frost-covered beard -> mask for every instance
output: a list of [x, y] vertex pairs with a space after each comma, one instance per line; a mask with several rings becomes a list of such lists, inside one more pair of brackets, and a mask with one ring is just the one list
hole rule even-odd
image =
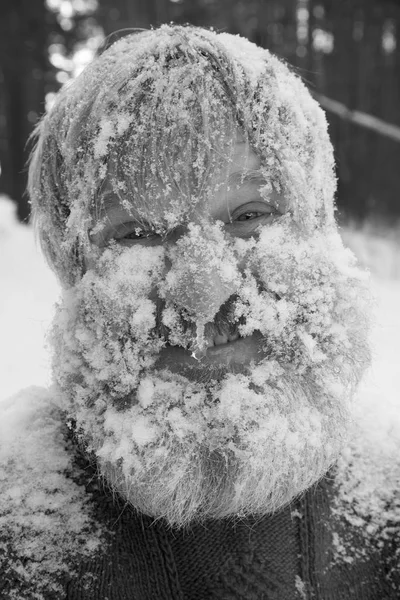
[[[336, 459], [345, 438], [350, 397], [369, 359], [366, 338], [367, 298], [361, 273], [355, 268], [353, 255], [343, 248], [336, 230], [313, 233], [312, 237], [301, 234], [287, 216], [262, 229], [257, 239], [226, 240], [219, 224], [209, 225], [213, 232], [201, 246], [201, 228], [193, 225], [168, 256], [170, 268], [166, 275], [166, 251], [162, 246], [121, 248], [113, 244], [75, 287], [66, 291], [56, 317], [53, 333], [55, 378], [68, 401], [66, 413], [76, 421], [77, 431], [91, 452], [95, 453], [100, 469], [110, 483], [140, 511], [178, 526], [209, 518], [268, 514], [278, 509], [322, 477]], [[182, 374], [157, 363], [161, 350], [169, 344], [181, 345], [190, 352], [200, 346], [205, 314], [193, 315], [183, 308], [196, 284], [200, 286], [202, 272], [212, 272], [232, 294], [229, 319], [237, 324], [241, 336], [259, 340], [259, 353], [254, 361], [240, 369], [225, 367], [218, 370], [218, 379], [208, 364], [200, 362], [190, 373], [182, 365]], [[218, 312], [218, 298], [211, 289], [202, 289], [206, 303]], [[205, 266], [208, 251], [213, 264]]]

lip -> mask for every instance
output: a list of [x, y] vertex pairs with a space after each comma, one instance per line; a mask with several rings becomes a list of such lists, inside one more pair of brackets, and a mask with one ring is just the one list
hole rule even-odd
[[167, 368], [174, 372], [180, 372], [184, 367], [200, 368], [224, 366], [235, 366], [242, 367], [254, 362], [258, 362], [266, 355], [262, 350], [261, 341], [262, 337], [260, 333], [255, 333], [251, 336], [245, 337], [214, 346], [209, 346], [205, 352], [200, 356], [196, 357], [196, 352], [192, 353], [180, 346], [166, 346], [160, 352], [155, 367], [158, 368]]
[[226, 343], [207, 347], [205, 360], [221, 362], [219, 361], [240, 362], [240, 363], [247, 362], [245, 357], [248, 357], [249, 351], [249, 346], [253, 347], [253, 337], [247, 337], [241, 338]]

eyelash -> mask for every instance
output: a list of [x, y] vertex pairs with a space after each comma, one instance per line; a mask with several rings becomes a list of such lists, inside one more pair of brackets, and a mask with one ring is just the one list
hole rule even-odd
[[[263, 213], [264, 212], [248, 210], [238, 215], [228, 223], [227, 222], [226, 227], [237, 225], [241, 227], [245, 226], [248, 223], [253, 223], [253, 225], [260, 219], [264, 217], [268, 218], [275, 215], [275, 211]], [[153, 241], [160, 237], [159, 234], [150, 229], [146, 230], [136, 226], [129, 233], [120, 236], [116, 235], [114, 239], [120, 242], [124, 240], [132, 241], [134, 242]], [[253, 217], [248, 219], [244, 218], [246, 215], [256, 215]]]
[[265, 215], [267, 213], [262, 213], [258, 211], [247, 211], [237, 216], [232, 222], [236, 221], [239, 222], [245, 222], [249, 220], [254, 220], [252, 219], [241, 219], [241, 217], [243, 217], [246, 215], [254, 214], [258, 216], [254, 217], [254, 219], [255, 219]]
[[[142, 231], [138, 234], [135, 230], [122, 237], [121, 239], [133, 239], [133, 240], [137, 239], [139, 240], [146, 239], [155, 235], [156, 235], [154, 232]], [[133, 235], [136, 237], [129, 237]]]
[[[153, 237], [157, 234], [149, 228], [148, 231], [138, 224], [130, 223], [120, 225], [115, 232], [113, 238], [117, 241], [126, 240], [140, 241], [148, 239]], [[124, 230], [128, 230], [125, 234]]]

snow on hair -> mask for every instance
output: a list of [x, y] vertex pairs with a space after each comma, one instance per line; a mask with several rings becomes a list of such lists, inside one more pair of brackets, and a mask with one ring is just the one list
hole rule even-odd
[[[182, 199], [190, 207], [211, 193], [207, 183], [215, 170], [222, 168], [224, 151], [228, 156], [233, 132], [239, 129], [262, 160], [261, 169], [267, 183], [264, 190], [267, 195], [273, 189], [285, 195], [294, 219], [305, 227], [313, 229], [333, 222], [333, 198], [335, 190], [332, 149], [328, 137], [325, 116], [298, 77], [280, 60], [243, 38], [192, 27], [164, 25], [158, 29], [126, 36], [112, 45], [73, 82], [61, 91], [53, 108], [42, 120], [35, 131], [36, 146], [31, 157], [28, 188], [32, 203], [34, 223], [41, 243], [50, 264], [64, 285], [73, 285], [83, 274], [83, 249], [89, 244], [88, 231], [97, 218], [101, 207], [99, 198], [106, 180], [128, 209], [134, 200], [136, 210], [145, 206], [156, 227], [173, 228], [182, 216]], [[178, 201], [168, 223], [157, 223], [157, 210], [151, 211], [151, 207], [167, 196]]]

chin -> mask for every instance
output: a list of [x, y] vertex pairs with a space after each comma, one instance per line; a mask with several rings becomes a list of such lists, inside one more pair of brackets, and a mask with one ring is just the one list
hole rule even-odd
[[[345, 439], [349, 417], [345, 402], [333, 399], [310, 397], [318, 391], [311, 381], [300, 387], [293, 379], [283, 377], [278, 388], [263, 387], [262, 393], [253, 391], [248, 414], [242, 411], [243, 428], [237, 427], [217, 414], [214, 422], [202, 438], [198, 435], [177, 437], [172, 434], [168, 423], [157, 423], [161, 430], [157, 444], [144, 444], [141, 450], [118, 461], [109, 461], [110, 453], [98, 450], [100, 470], [109, 486], [140, 512], [157, 519], [162, 519], [171, 526], [180, 528], [212, 519], [243, 518], [250, 515], [259, 517], [271, 514], [282, 508], [320, 479], [334, 463]], [[229, 374], [220, 386], [221, 398], [232, 393], [232, 383], [241, 388], [241, 394], [249, 396], [249, 388], [245, 389], [246, 377]], [[255, 404], [260, 420], [256, 428], [250, 429]], [[197, 434], [195, 414], [192, 425]]]
[[[82, 403], [81, 383], [67, 413], [78, 421], [78, 434], [90, 452], [95, 453], [100, 471], [111, 488], [123, 497], [137, 510], [156, 519], [163, 519], [171, 526], [179, 528], [211, 519], [240, 518], [251, 515], [262, 516], [276, 512], [320, 479], [335, 462], [346, 439], [350, 402], [354, 385], [341, 381], [328, 366], [299, 376], [290, 367], [265, 358], [237, 366], [215, 365], [211, 368], [181, 365], [173, 371], [156, 361], [141, 379], [136, 392], [118, 399], [112, 398], [98, 381]], [[64, 387], [64, 395], [70, 394], [70, 388]]]
[[168, 457], [161, 457], [160, 453], [154, 452], [154, 459], [148, 456], [144, 459], [154, 466], [144, 477], [134, 473], [126, 475], [120, 466], [110, 463], [100, 463], [100, 469], [108, 485], [139, 512], [164, 521], [172, 527], [183, 528], [195, 523], [202, 523], [210, 519], [260, 517], [272, 514], [282, 508], [319, 480], [335, 462], [336, 456], [321, 449], [302, 449], [299, 461], [292, 459], [271, 447], [269, 451], [262, 449], [252, 457], [245, 453], [242, 459], [237, 458], [237, 451], [231, 452], [229, 448], [211, 451], [205, 446], [199, 446], [196, 452], [184, 446], [170, 450]]

